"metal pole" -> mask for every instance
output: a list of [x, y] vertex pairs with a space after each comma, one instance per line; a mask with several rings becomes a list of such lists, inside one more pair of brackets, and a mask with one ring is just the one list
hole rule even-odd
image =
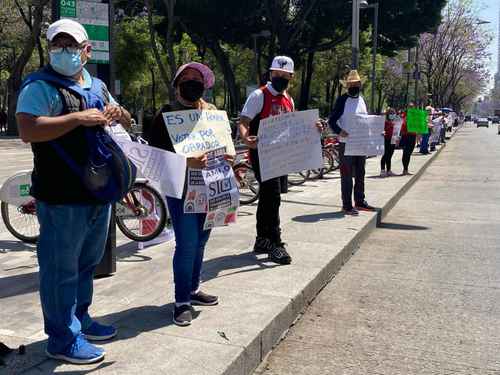
[[[410, 78], [410, 74], [408, 71], [407, 76], [407, 82], [406, 89], [405, 102], [406, 106], [408, 106], [409, 100], [409, 92]], [[408, 49], [408, 62], [410, 62], [411, 58], [411, 49]]]
[[[110, 276], [116, 272], [116, 221], [115, 217], [116, 213], [116, 207], [113, 203], [112, 207], [107, 239], [103, 256], [95, 271], [95, 277], [101, 277]], [[115, 96], [115, 83], [114, 60], [114, 45], [113, 41], [114, 33], [113, 35], [114, 19], [114, 9], [112, 0], [101, 1], [108, 4], [109, 35], [109, 63], [107, 67], [107, 74], [109, 82], [108, 87], [112, 95]], [[101, 72], [106, 69], [100, 68]]]
[[378, 21], [379, 3], [373, 4], [374, 12], [374, 18], [373, 41], [373, 46], [372, 77], [372, 82], [371, 105], [371, 109], [372, 113], [375, 113], [375, 109], [376, 75], [376, 60], [378, 44]]
[[418, 61], [419, 59], [419, 46], [417, 41], [417, 43], [415, 57], [415, 82], [415, 102], [418, 103], [419, 101], [418, 90], [419, 86], [420, 74]]
[[353, 0], [352, 19], [352, 69], [358, 69], [359, 63], [359, 11], [360, 13], [359, 4], [359, 0]]

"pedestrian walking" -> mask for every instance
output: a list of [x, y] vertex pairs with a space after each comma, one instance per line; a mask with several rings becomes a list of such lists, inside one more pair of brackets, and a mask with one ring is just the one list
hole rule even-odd
[[[172, 222], [176, 240], [175, 250], [173, 260], [173, 269], [175, 289], [175, 305], [173, 313], [173, 322], [179, 326], [187, 326], [191, 324], [193, 317], [192, 305], [210, 306], [217, 305], [219, 301], [217, 296], [205, 293], [200, 288], [201, 274], [205, 248], [211, 234], [211, 230], [204, 230], [204, 224], [206, 217], [206, 213], [184, 213], [185, 197], [181, 199], [166, 197], [167, 203]], [[216, 110], [215, 106], [202, 99], [206, 90], [212, 88], [215, 82], [215, 75], [209, 67], [200, 63], [191, 62], [182, 66], [178, 69], [173, 82], [176, 92], [176, 98], [174, 102], [164, 105], [154, 118], [148, 139], [150, 145], [172, 152], [175, 150], [162, 114], [164, 113], [197, 109], [198, 110]], [[198, 156], [187, 158], [187, 164], [189, 168], [200, 169], [207, 167], [207, 156], [203, 154]], [[228, 154], [227, 158], [232, 159]]]
[[262, 182], [260, 171], [257, 135], [261, 120], [266, 118], [295, 110], [293, 98], [288, 94], [287, 89], [294, 76], [294, 63], [292, 59], [286, 56], [277, 56], [273, 60], [270, 70], [271, 81], [264, 86], [252, 92], [247, 99], [240, 116], [240, 134], [243, 141], [250, 149], [250, 155], [253, 169], [260, 184], [260, 192], [257, 210], [256, 229], [257, 235], [254, 247], [255, 253], [266, 253], [271, 261], [283, 265], [291, 264], [292, 259], [287, 251], [281, 236], [280, 217], [281, 193], [287, 190], [287, 177], [275, 178]]
[[[40, 234], [37, 245], [40, 285], [40, 296], [48, 342], [46, 353], [49, 357], [77, 364], [93, 363], [103, 359], [106, 351], [88, 342], [112, 339], [118, 333], [114, 327], [100, 324], [89, 316], [88, 309], [92, 302], [94, 270], [103, 256], [110, 220], [111, 204], [102, 202], [95, 194], [93, 176], [76, 173], [77, 168], [87, 168], [93, 161], [93, 150], [99, 134], [104, 134], [103, 126], [115, 121], [128, 125], [130, 114], [112, 98], [103, 82], [92, 76], [83, 67], [91, 57], [91, 45], [86, 31], [79, 23], [65, 19], [51, 24], [47, 30], [49, 65], [28, 78], [19, 96], [16, 114], [21, 138], [31, 144], [34, 157], [34, 169], [32, 175], [32, 194], [37, 200], [36, 212], [40, 225]], [[64, 86], [64, 82], [74, 86], [74, 91]], [[122, 173], [116, 167], [111, 173]]]
[[[329, 125], [332, 129], [334, 133], [340, 135], [339, 139], [340, 145], [339, 151], [340, 155], [341, 190], [342, 192], [343, 212], [347, 215], [359, 215], [358, 210], [373, 211], [374, 207], [370, 206], [365, 199], [365, 172], [366, 156], [345, 156], [345, 143], [349, 134], [341, 128], [346, 120], [346, 116], [350, 114], [367, 114], [367, 109], [366, 104], [363, 98], [360, 94], [361, 90], [362, 82], [361, 78], [356, 70], [352, 70], [348, 75], [345, 81], [341, 82], [348, 92], [338, 98], [329, 119]], [[354, 194], [355, 208], [352, 204], [353, 184], [354, 177]]]
[[396, 146], [396, 144], [392, 142], [394, 133], [394, 122], [396, 119], [396, 112], [393, 108], [388, 108], [386, 112], [386, 118], [384, 130], [384, 145], [385, 145], [383, 158], [382, 156], [381, 161], [381, 171], [380, 176], [381, 178], [386, 177], [394, 176], [394, 175], [391, 169], [392, 163], [392, 159]]
[[400, 146], [403, 150], [402, 162], [403, 166], [403, 175], [410, 175], [409, 168], [411, 157], [414, 151], [416, 144], [416, 140], [417, 136], [416, 133], [408, 132], [407, 128], [406, 113], [402, 113], [403, 122], [400, 134], [401, 134]]

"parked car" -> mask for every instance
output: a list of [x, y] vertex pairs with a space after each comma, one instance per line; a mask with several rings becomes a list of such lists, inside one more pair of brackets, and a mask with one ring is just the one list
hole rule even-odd
[[492, 119], [492, 124], [500, 124], [500, 117], [496, 116], [495, 115]]
[[476, 122], [477, 128], [485, 126], [484, 127], [490, 128], [489, 127], [489, 119], [487, 118], [478, 118]]

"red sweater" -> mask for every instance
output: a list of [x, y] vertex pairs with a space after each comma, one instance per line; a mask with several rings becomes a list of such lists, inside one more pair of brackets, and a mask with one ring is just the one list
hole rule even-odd
[[394, 125], [393, 121], [387, 120], [386, 119], [384, 128], [385, 132], [385, 138], [387, 139], [391, 139], [393, 135], [394, 129]]

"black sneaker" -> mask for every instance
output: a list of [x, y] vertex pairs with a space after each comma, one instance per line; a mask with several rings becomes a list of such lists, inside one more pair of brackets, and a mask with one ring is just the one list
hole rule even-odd
[[192, 305], [205, 306], [213, 306], [218, 304], [218, 297], [216, 296], [210, 295], [205, 293], [201, 291], [199, 291], [199, 292], [195, 294], [191, 294], [191, 303]]
[[358, 216], [359, 214], [358, 210], [357, 210], [353, 208], [343, 208], [342, 212], [347, 216]]
[[359, 204], [356, 204], [355, 207], [357, 210], [368, 211], [375, 211], [375, 207], [371, 206], [365, 201]]
[[178, 325], [179, 326], [189, 326], [191, 323], [192, 319], [192, 315], [191, 306], [189, 305], [182, 305], [178, 307], [176, 305], [174, 309], [173, 318], [174, 324]]
[[273, 249], [269, 254], [269, 260], [276, 263], [283, 265], [287, 265], [291, 263], [292, 259], [286, 250], [285, 245], [284, 243], [280, 243], [275, 245]]
[[254, 248], [254, 252], [258, 254], [267, 254], [271, 252], [274, 248], [275, 246], [273, 242], [267, 238], [261, 237], [257, 237], [255, 243]]

